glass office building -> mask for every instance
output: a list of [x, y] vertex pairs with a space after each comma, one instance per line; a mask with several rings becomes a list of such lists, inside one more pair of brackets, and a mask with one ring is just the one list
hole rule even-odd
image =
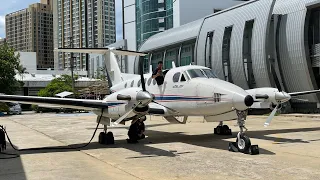
[[171, 0], [137, 0], [136, 3], [136, 33], [137, 47], [139, 48], [143, 42], [151, 36], [158, 33], [171, 28], [173, 27], [173, 1]]

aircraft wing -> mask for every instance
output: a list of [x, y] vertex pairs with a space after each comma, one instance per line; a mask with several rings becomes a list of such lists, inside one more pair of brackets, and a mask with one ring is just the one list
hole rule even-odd
[[24, 96], [6, 95], [0, 95], [0, 102], [14, 102], [24, 104], [30, 104], [41, 105], [41, 107], [50, 107], [54, 106], [56, 107], [58, 106], [64, 108], [70, 108], [84, 110], [89, 110], [107, 108], [111, 106], [115, 106], [117, 105], [124, 104], [124, 102], [114, 101], [116, 102], [108, 102], [101, 100], [76, 99], [68, 98], [63, 98], [43, 97]]
[[85, 53], [100, 54], [104, 54], [109, 51], [114, 53], [118, 55], [123, 55], [140, 56], [145, 56], [148, 54], [141, 52], [126, 50], [119, 49], [103, 48], [57, 48], [53, 51], [69, 53]]

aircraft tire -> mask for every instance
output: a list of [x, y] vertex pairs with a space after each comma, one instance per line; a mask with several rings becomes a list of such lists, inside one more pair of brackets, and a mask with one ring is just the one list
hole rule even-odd
[[100, 132], [99, 137], [98, 143], [99, 142], [101, 144], [106, 144], [106, 145], [110, 144], [114, 144], [114, 137], [112, 132], [108, 132], [107, 134], [103, 132]]
[[217, 126], [216, 129], [216, 134], [221, 135], [223, 132], [222, 126]]
[[251, 142], [249, 137], [243, 134], [240, 135], [240, 141], [237, 137], [236, 143], [238, 148], [238, 151], [244, 153], [248, 152], [251, 146]]
[[230, 129], [228, 125], [223, 125], [222, 127], [222, 131], [224, 135], [232, 135], [231, 129]]

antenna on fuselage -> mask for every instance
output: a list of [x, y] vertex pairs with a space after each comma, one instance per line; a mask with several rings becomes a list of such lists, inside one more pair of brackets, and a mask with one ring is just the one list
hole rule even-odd
[[172, 63], [172, 68], [176, 68], [175, 62], [173, 60]]

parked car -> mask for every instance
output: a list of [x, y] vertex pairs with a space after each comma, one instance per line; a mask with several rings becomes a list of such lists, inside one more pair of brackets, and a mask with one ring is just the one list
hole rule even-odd
[[21, 114], [22, 112], [22, 111], [21, 107], [19, 103], [7, 103], [7, 104], [9, 108], [8, 112], [6, 113], [9, 114]]

